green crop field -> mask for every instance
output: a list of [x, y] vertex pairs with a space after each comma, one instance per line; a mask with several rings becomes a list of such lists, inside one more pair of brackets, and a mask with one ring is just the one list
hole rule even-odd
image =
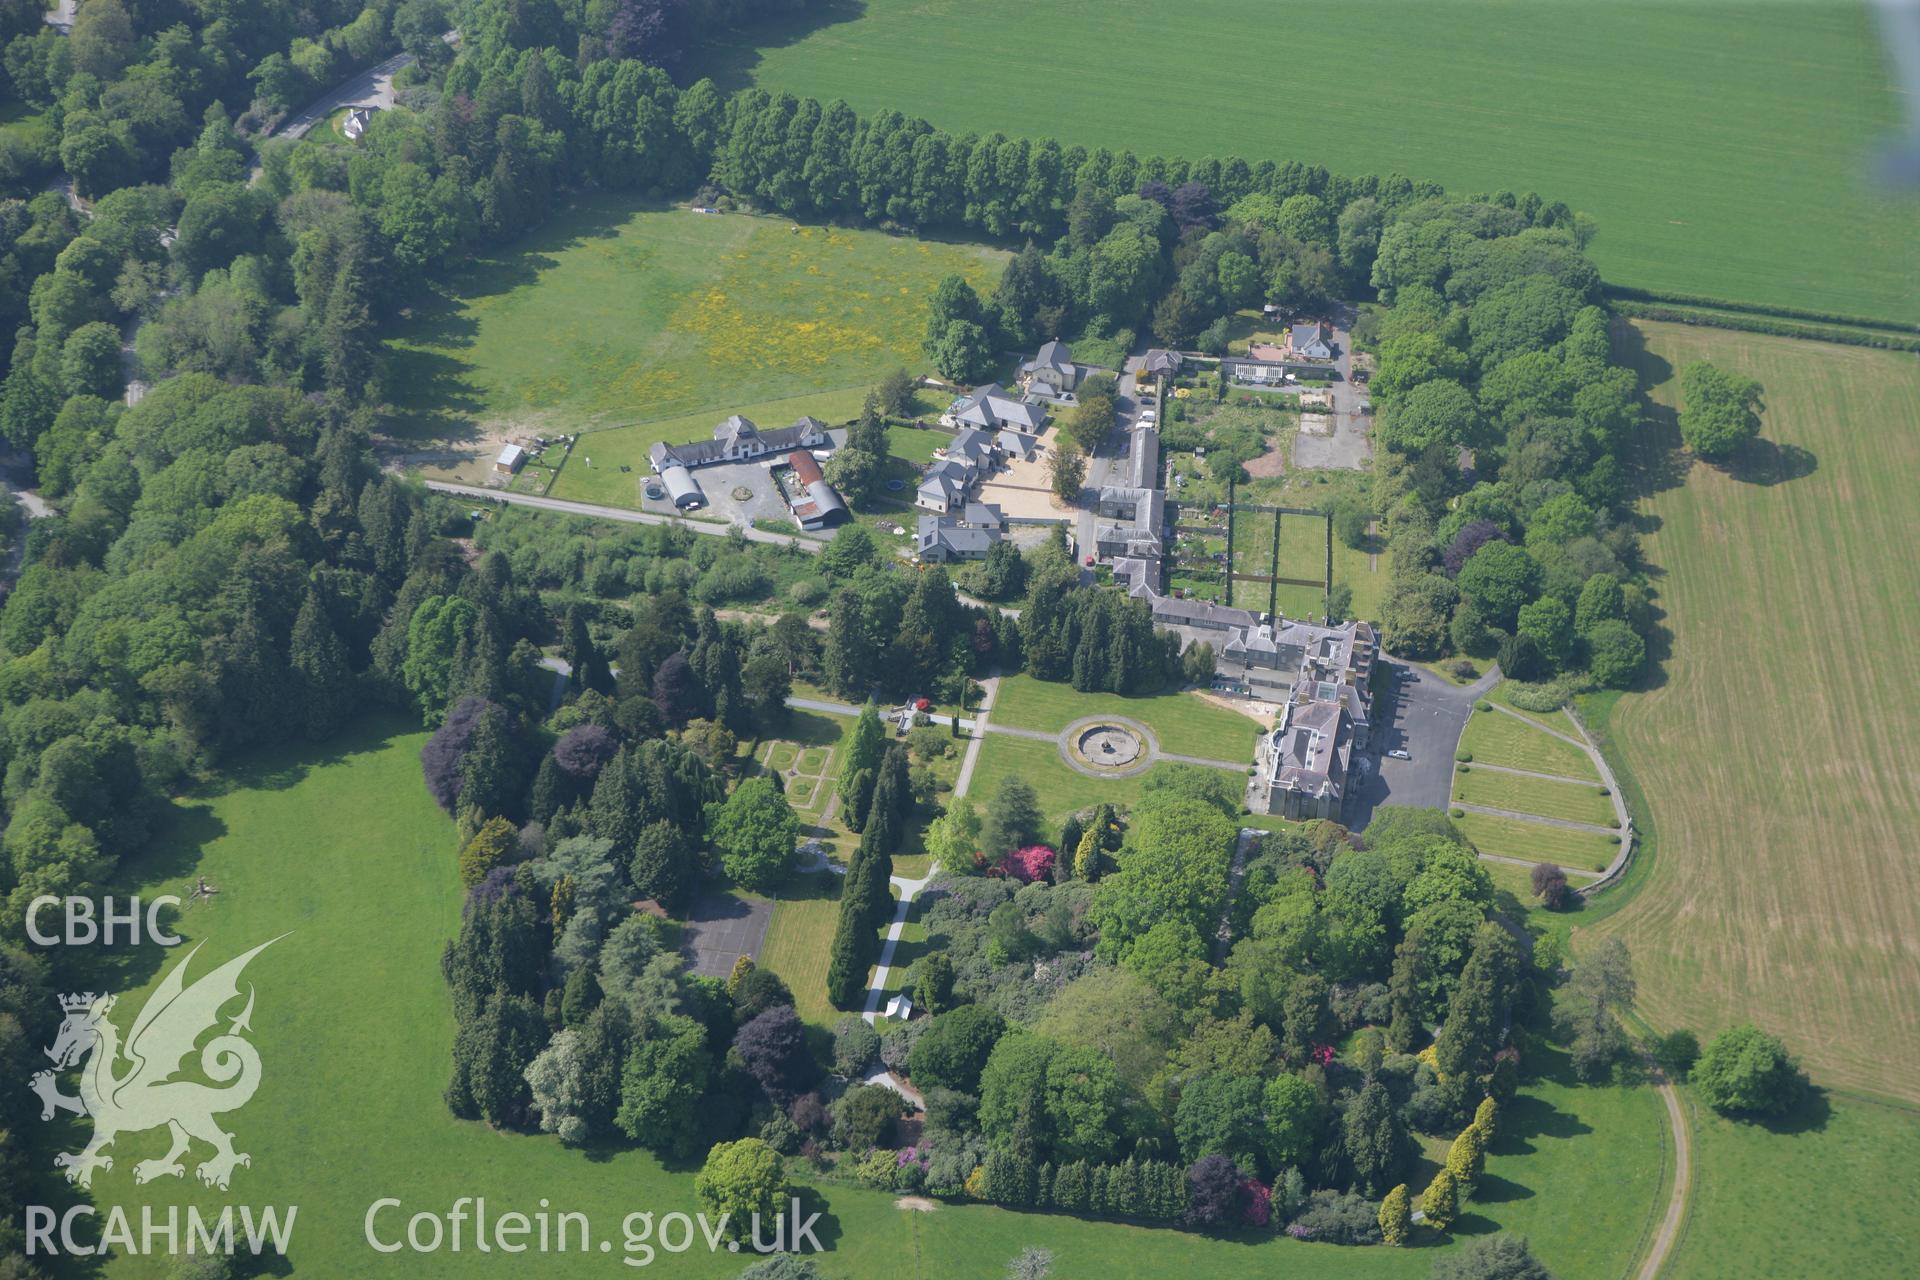
[[1600, 780], [1597, 769], [1584, 751], [1570, 743], [1496, 710], [1474, 712], [1462, 735], [1460, 746], [1475, 762], [1496, 764], [1575, 779]]
[[[1599, 231], [1590, 248], [1605, 277], [1615, 283], [1769, 304], [1920, 322], [1920, 218], [1913, 205], [1875, 192], [1864, 177], [1871, 148], [1903, 115], [1868, 6], [1827, 0], [1792, 5], [1744, 0], [1651, 4], [1638, 0], [1356, 0], [1329, 21], [1306, 20], [1249, 0], [1187, 0], [1175, 10], [1148, 0], [869, 0], [720, 35], [697, 62], [722, 82], [848, 100], [864, 113], [895, 107], [957, 133], [999, 130], [1146, 154], [1302, 161], [1348, 174], [1402, 172], [1466, 192], [1532, 189], [1595, 217]], [[1066, 49], [1053, 40], [1003, 39], [984, 57], [979, 32], [1086, 32]]]
[[[236, 1171], [231, 1193], [204, 1190], [192, 1179], [133, 1185], [132, 1163], [165, 1150], [165, 1133], [123, 1134], [114, 1169], [96, 1174], [95, 1199], [138, 1215], [140, 1205], [298, 1205], [292, 1246], [281, 1274], [474, 1278], [528, 1274], [526, 1258], [461, 1252], [374, 1254], [364, 1241], [362, 1220], [376, 1198], [399, 1197], [403, 1209], [378, 1221], [385, 1235], [403, 1234], [405, 1214], [446, 1211], [461, 1196], [487, 1196], [490, 1211], [583, 1211], [614, 1251], [543, 1255], [539, 1275], [600, 1277], [620, 1271], [622, 1218], [631, 1211], [694, 1212], [693, 1173], [632, 1150], [570, 1151], [550, 1136], [504, 1133], [449, 1117], [442, 1102], [454, 1027], [437, 960], [461, 907], [452, 826], [420, 785], [418, 754], [426, 736], [403, 722], [371, 722], [316, 753], [275, 753], [250, 765], [227, 790], [183, 802], [150, 853], [129, 862], [114, 893], [183, 892], [202, 874], [222, 889], [216, 903], [186, 912], [178, 932], [205, 947], [192, 972], [284, 933], [245, 973], [257, 989], [252, 1038], [264, 1062], [261, 1089], [245, 1108], [221, 1117], [253, 1163]], [[1054, 1249], [1061, 1274], [1143, 1277], [1183, 1273], [1242, 1280], [1301, 1273], [1336, 1280], [1409, 1280], [1425, 1274], [1435, 1250], [1346, 1249], [1274, 1239], [1228, 1238], [951, 1204], [922, 1215], [895, 1209], [891, 1195], [835, 1185], [808, 1192], [809, 1210], [821, 1210], [826, 1272], [843, 1280], [996, 1280], [1025, 1245]], [[1494, 1194], [1457, 1228], [1463, 1235], [1499, 1224], [1530, 1232], [1547, 1263], [1572, 1280], [1610, 1280], [1624, 1268], [1656, 1199], [1657, 1112], [1645, 1091], [1575, 1088], [1556, 1075], [1527, 1086], [1506, 1117], [1488, 1167]], [[97, 953], [91, 978], [128, 996], [115, 1017], [125, 1025], [160, 973], [153, 948]], [[734, 1277], [744, 1260], [700, 1248], [653, 1259], [676, 1276]], [[166, 1272], [163, 1258], [116, 1256], [102, 1268], [108, 1277], [154, 1278]], [[79, 1141], [79, 1127], [65, 1122], [41, 1130], [42, 1157]], [[26, 1189], [40, 1203], [66, 1205], [73, 1192], [50, 1178]]]
[[990, 712], [990, 723], [1043, 731], [1059, 730], [1082, 718], [1103, 715], [1123, 716], [1142, 722], [1153, 732], [1163, 752], [1251, 764], [1259, 722], [1186, 691], [1138, 697], [1076, 693], [1068, 683], [1042, 681], [1023, 673], [1002, 678]]
[[[1656, 405], [1646, 453], [1658, 489], [1644, 505], [1670, 651], [1646, 688], [1622, 698], [1610, 717], [1614, 743], [1643, 788], [1660, 851], [1635, 899], [1599, 927], [1628, 941], [1639, 973], [1639, 1009], [1654, 1026], [1710, 1032], [1747, 1017], [1785, 1038], [1821, 1082], [1920, 1102], [1920, 955], [1920, 862], [1909, 854], [1920, 817], [1920, 682], [1913, 678], [1910, 638], [1920, 622], [1920, 561], [1906, 551], [1914, 542], [1912, 484], [1920, 467], [1920, 365], [1913, 357], [1662, 324], [1620, 328], [1621, 353], [1636, 363]], [[1762, 448], [1733, 470], [1670, 464], [1678, 369], [1698, 357], [1761, 381], [1767, 391]]]
[[556, 494], [593, 498], [602, 487], [635, 483], [616, 468], [644, 462], [646, 447], [660, 438], [706, 435], [728, 413], [745, 412], [767, 425], [784, 425], [805, 412], [836, 422], [853, 416], [867, 388], [894, 367], [918, 367], [926, 302], [939, 279], [956, 272], [990, 292], [1006, 255], [996, 250], [741, 215], [701, 215], [682, 208], [641, 208], [614, 196], [577, 198], [532, 234], [473, 263], [420, 295], [390, 333], [389, 354], [399, 401], [394, 433], [413, 448], [468, 444], [515, 430], [593, 431], [563, 472]]
[[1599, 793], [1598, 784], [1569, 783], [1499, 772], [1484, 766], [1462, 765], [1456, 772], [1454, 798], [1461, 802], [1527, 814], [1604, 826], [1615, 817], [1609, 798]]
[[1607, 836], [1535, 822], [1468, 812], [1452, 820], [1481, 852], [1504, 857], [1555, 863], [1565, 868], [1596, 872], [1605, 870], [1619, 849]]

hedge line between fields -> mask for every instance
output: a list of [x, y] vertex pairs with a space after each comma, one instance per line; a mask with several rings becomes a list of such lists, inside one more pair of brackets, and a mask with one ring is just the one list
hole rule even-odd
[[1829, 325], [1920, 334], [1920, 325], [1838, 313], [1807, 310], [1733, 301], [1712, 297], [1608, 284], [1602, 284], [1604, 294], [1611, 299], [1713, 310]]
[[1837, 329], [1756, 315], [1690, 310], [1669, 306], [1616, 301], [1612, 304], [1615, 313], [1626, 317], [1721, 328], [1731, 330], [1888, 350], [1920, 352], [1920, 338], [1855, 329]]

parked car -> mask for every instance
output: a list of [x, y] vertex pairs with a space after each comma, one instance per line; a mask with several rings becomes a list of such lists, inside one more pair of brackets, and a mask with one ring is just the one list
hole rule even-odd
[[1410, 753], [1404, 749], [1394, 749], [1387, 752], [1388, 756], [1395, 759], [1404, 760], [1411, 760]]

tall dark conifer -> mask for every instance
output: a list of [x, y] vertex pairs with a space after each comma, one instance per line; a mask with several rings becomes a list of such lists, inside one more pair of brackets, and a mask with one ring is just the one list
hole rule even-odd
[[317, 741], [334, 733], [350, 714], [352, 675], [347, 662], [346, 653], [315, 590], [310, 586], [293, 627], [290, 645], [290, 663], [297, 687], [300, 714], [307, 736]]

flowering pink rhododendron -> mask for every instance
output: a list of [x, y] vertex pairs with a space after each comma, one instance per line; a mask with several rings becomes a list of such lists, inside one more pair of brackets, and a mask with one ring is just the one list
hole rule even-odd
[[1032, 845], [1015, 850], [1008, 854], [1003, 865], [1006, 873], [1026, 884], [1049, 878], [1056, 858], [1056, 852], [1053, 848], [1042, 845]]

